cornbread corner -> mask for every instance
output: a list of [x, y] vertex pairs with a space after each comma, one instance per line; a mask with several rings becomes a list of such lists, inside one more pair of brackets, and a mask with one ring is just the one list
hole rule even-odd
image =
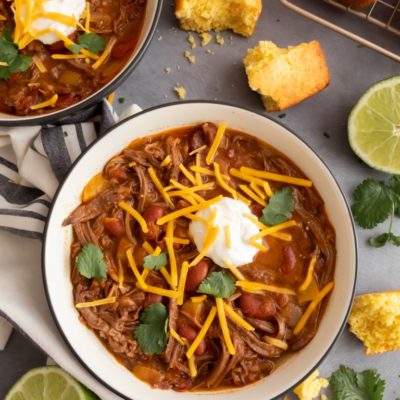
[[355, 298], [352, 310], [349, 318], [350, 330], [353, 333], [364, 343], [365, 347], [364, 353], [368, 355], [372, 355], [395, 350], [400, 349], [400, 290], [396, 291], [391, 291], [360, 295]]
[[319, 43], [315, 41], [285, 48], [278, 48], [272, 41], [261, 41], [258, 46], [248, 50], [247, 54], [243, 59], [250, 88], [260, 94], [265, 107], [268, 112], [281, 111], [310, 97], [319, 92], [329, 85], [330, 77], [323, 51]]
[[180, 22], [180, 28], [189, 31], [195, 31], [200, 33], [211, 30], [219, 31], [228, 29], [232, 29], [235, 32], [244, 36], [252, 36], [255, 26], [262, 9], [262, 0], [175, 0], [175, 15]]

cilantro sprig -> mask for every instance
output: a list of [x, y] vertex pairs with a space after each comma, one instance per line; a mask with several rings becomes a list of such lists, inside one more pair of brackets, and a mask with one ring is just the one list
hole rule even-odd
[[197, 290], [197, 292], [212, 295], [221, 298], [225, 298], [229, 297], [234, 293], [236, 288], [235, 283], [235, 278], [229, 273], [218, 271], [210, 274], [207, 278], [202, 281]]
[[32, 61], [31, 57], [19, 54], [18, 46], [13, 42], [10, 29], [5, 28], [2, 33], [0, 37], [0, 62], [7, 63], [7, 66], [0, 66], [0, 79], [9, 79], [10, 75], [16, 72], [24, 71], [28, 68]]
[[390, 215], [389, 231], [375, 237], [369, 238], [369, 243], [374, 247], [382, 247], [391, 241], [395, 246], [400, 246], [400, 236], [395, 235], [392, 231], [392, 227], [394, 215], [400, 216], [400, 176], [392, 176], [388, 183], [381, 181], [378, 182], [374, 179], [366, 179], [355, 189], [354, 194], [355, 203], [351, 207], [352, 212], [355, 220], [359, 226], [365, 229], [370, 229], [385, 221]]
[[292, 189], [288, 187], [285, 187], [281, 189], [276, 191], [271, 197], [267, 206], [262, 210], [263, 214], [259, 221], [264, 224], [269, 226], [273, 226], [287, 221], [293, 211], [295, 207], [294, 202]]
[[158, 354], [162, 352], [166, 345], [168, 337], [167, 333], [168, 321], [168, 313], [166, 307], [161, 303], [154, 303], [145, 308], [140, 317], [141, 324], [134, 330], [134, 336], [137, 340], [141, 349], [146, 353], [151, 354]]
[[143, 258], [144, 262], [144, 268], [147, 268], [151, 270], [158, 270], [165, 266], [167, 264], [168, 256], [167, 258], [168, 253], [167, 252], [163, 252], [159, 255], [153, 255], [151, 254]]
[[99, 247], [90, 242], [89, 244], [83, 247], [82, 250], [76, 258], [77, 267], [81, 275], [85, 276], [87, 278], [95, 278], [99, 281], [101, 281], [106, 277], [107, 273], [107, 264], [105, 260], [102, 252]]
[[77, 40], [79, 44], [71, 44], [69, 47], [74, 54], [78, 54], [83, 48], [95, 54], [97, 54], [105, 49], [106, 45], [105, 39], [98, 35], [94, 33], [86, 33], [78, 36]]
[[385, 381], [381, 379], [379, 373], [375, 370], [366, 370], [360, 373], [355, 372], [354, 370], [348, 367], [341, 365], [338, 370], [333, 373], [329, 379], [330, 386], [332, 391], [332, 400], [382, 400], [385, 387]]

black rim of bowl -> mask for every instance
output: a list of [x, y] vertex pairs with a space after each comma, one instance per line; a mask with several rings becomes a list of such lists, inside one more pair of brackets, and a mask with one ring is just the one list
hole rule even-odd
[[117, 77], [89, 97], [80, 101], [79, 103], [58, 111], [40, 116], [23, 117], [19, 120], [18, 116], [14, 119], [2, 119], [0, 114], [0, 126], [24, 126], [39, 125], [51, 123], [55, 123], [60, 120], [80, 110], [88, 108], [97, 103], [106, 95], [113, 92], [115, 90], [125, 81], [136, 67], [144, 55], [154, 35], [161, 13], [163, 0], [157, 0], [157, 6], [152, 23], [147, 36], [144, 40], [142, 46], [136, 56], [126, 64], [124, 68]]
[[42, 277], [47, 301], [53, 318], [60, 334], [69, 348], [83, 367], [99, 382], [108, 389], [122, 398], [126, 400], [136, 400], [132, 397], [127, 397], [100, 378], [85, 362], [70, 343], [59, 322], [52, 304], [47, 283], [45, 259], [48, 229], [54, 206], [57, 201], [60, 191], [69, 177], [72, 171], [79, 162], [93, 146], [100, 142], [103, 138], [125, 123], [144, 114], [163, 108], [173, 106], [191, 104], [205, 104], [226, 106], [241, 109], [265, 118], [284, 128], [304, 144], [308, 149], [312, 151], [328, 171], [335, 183], [341, 195], [347, 210], [351, 225], [353, 236], [353, 240], [355, 251], [355, 262], [354, 279], [352, 291], [347, 311], [336, 336], [326, 351], [312, 368], [305, 372], [301, 379], [297, 381], [278, 395], [270, 400], [276, 400], [299, 384], [313, 371], [323, 362], [334, 346], [337, 342], [345, 327], [351, 310], [352, 304], [354, 299], [358, 268], [358, 248], [353, 217], [345, 196], [335, 177], [327, 165], [321, 158], [306, 142], [290, 129], [280, 122], [274, 120], [268, 116], [260, 112], [251, 109], [226, 102], [203, 100], [191, 100], [186, 101], [167, 103], [149, 108], [131, 116], [120, 122], [106, 131], [102, 136], [94, 140], [80, 155], [74, 162], [60, 184], [55, 194], [50, 207], [44, 230], [42, 252]]

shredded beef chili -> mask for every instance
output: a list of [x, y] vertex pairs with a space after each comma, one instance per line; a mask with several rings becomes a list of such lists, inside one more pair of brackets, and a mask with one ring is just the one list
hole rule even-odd
[[[66, 59], [52, 59], [53, 54], [72, 54], [64, 45], [62, 41], [49, 45], [42, 44], [39, 40], [34, 40], [19, 52], [27, 56], [37, 56], [46, 68], [47, 72], [41, 72], [33, 61], [26, 71], [13, 73], [8, 80], [0, 79], [0, 112], [23, 116], [43, 114], [68, 107], [88, 97], [103, 87], [118, 74], [128, 61], [137, 44], [143, 24], [146, 10], [147, 0], [87, 0], [90, 4], [90, 32], [98, 34], [108, 42], [112, 39], [116, 41], [105, 61], [96, 69], [91, 68], [94, 61], [88, 58]], [[14, 29], [13, 13], [10, 6], [11, 2], [4, 0], [0, 0], [0, 14], [6, 17], [7, 21], [0, 21], [0, 35], [4, 28]], [[57, 93], [58, 99], [55, 106], [31, 110], [31, 106], [47, 101]], [[69, 35], [69, 39], [77, 44], [77, 37], [85, 32], [79, 30]], [[84, 26], [84, 18], [80, 22]]]
[[[328, 297], [318, 304], [300, 333], [296, 335], [292, 332], [310, 303], [311, 297], [302, 303], [296, 295], [264, 291], [250, 293], [236, 287], [235, 294], [224, 300], [241, 317], [256, 329], [246, 330], [227, 315], [229, 333], [235, 350], [235, 355], [229, 354], [217, 316], [196, 350], [195, 357], [197, 376], [191, 377], [186, 356], [187, 347], [180, 344], [169, 333], [165, 349], [159, 354], [149, 355], [142, 351], [134, 335], [144, 308], [158, 302], [164, 304], [169, 313], [168, 332], [173, 329], [190, 344], [196, 337], [215, 302], [213, 295], [198, 303], [192, 301], [191, 296], [200, 296], [195, 291], [202, 280], [213, 271], [223, 270], [207, 258], [189, 269], [183, 305], [178, 307], [176, 299], [150, 293], [139, 288], [125, 256], [126, 249], [131, 249], [140, 273], [143, 271], [143, 258], [148, 254], [142, 245], [145, 240], [154, 248], [159, 245], [162, 251], [167, 251], [165, 239], [167, 224], [157, 225], [156, 220], [174, 211], [166, 202], [149, 176], [148, 167], [153, 168], [164, 187], [170, 186], [172, 178], [185, 186], [193, 186], [178, 167], [181, 163], [189, 170], [195, 163], [196, 155], [190, 152], [203, 147], [198, 153], [201, 167], [211, 169], [204, 161], [216, 134], [217, 127], [210, 122], [199, 126], [182, 128], [136, 140], [127, 148], [107, 162], [101, 175], [108, 183], [107, 188], [92, 199], [78, 206], [64, 221], [64, 225], [71, 224], [74, 232], [71, 253], [71, 278], [75, 303], [86, 302], [116, 296], [116, 301], [110, 304], [79, 309], [80, 321], [93, 331], [119, 362], [152, 387], [179, 391], [200, 390], [243, 386], [269, 375], [275, 367], [277, 360], [286, 354], [300, 350], [310, 342], [315, 335]], [[335, 233], [326, 213], [323, 201], [315, 188], [292, 185], [275, 181], [269, 181], [272, 192], [288, 185], [293, 192], [295, 207], [291, 217], [298, 225], [284, 230], [292, 236], [287, 240], [268, 235], [262, 239], [267, 252], [258, 252], [251, 263], [238, 267], [247, 280], [291, 289], [296, 292], [305, 280], [311, 257], [315, 255], [314, 279], [319, 291], [333, 279], [335, 260]], [[282, 154], [247, 134], [227, 129], [219, 146], [215, 158], [223, 174], [228, 175], [230, 169], [244, 166], [305, 179], [303, 172]], [[76, 259], [83, 247], [92, 242], [102, 250], [108, 267], [107, 277], [101, 282], [83, 277], [78, 271]], [[182, 263], [197, 256], [198, 251], [191, 239], [189, 244], [174, 245], [179, 275]], [[147, 220], [149, 231], [144, 234], [138, 223], [116, 204], [122, 200], [136, 209]], [[190, 220], [182, 217], [175, 220], [174, 237], [190, 239], [188, 229]], [[146, 277], [147, 284], [164, 288], [171, 287], [159, 271], [151, 270]], [[231, 196], [217, 184], [214, 189], [197, 193], [206, 200], [221, 194]], [[176, 210], [190, 206], [187, 201], [178, 197], [171, 197]], [[286, 350], [265, 341], [266, 335], [287, 344]], [[248, 183], [230, 175], [229, 184], [239, 191], [239, 185]], [[260, 206], [253, 201], [249, 208], [260, 217]], [[214, 176], [201, 174], [203, 183], [216, 181]], [[119, 267], [123, 272], [123, 287], [119, 286]], [[159, 166], [168, 154], [171, 161], [165, 166]]]

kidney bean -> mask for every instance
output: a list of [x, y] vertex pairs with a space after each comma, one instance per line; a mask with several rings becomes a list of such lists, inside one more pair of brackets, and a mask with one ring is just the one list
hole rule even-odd
[[112, 218], [105, 218], [104, 222], [104, 226], [107, 231], [112, 235], [117, 237], [121, 237], [125, 235], [125, 227], [123, 222], [120, 218], [114, 217]]
[[123, 167], [119, 167], [112, 169], [110, 172], [110, 176], [111, 178], [115, 178], [119, 183], [123, 183], [128, 179], [129, 175], [127, 170]]
[[203, 259], [196, 265], [190, 268], [189, 269], [186, 281], [185, 288], [186, 291], [193, 291], [197, 289], [200, 284], [207, 276], [209, 267], [209, 263], [205, 260]]
[[270, 298], [266, 296], [263, 298], [259, 298], [258, 296], [246, 293], [240, 295], [239, 302], [240, 307], [243, 312], [251, 317], [262, 319], [266, 319], [272, 317], [276, 313], [276, 309], [274, 301]]
[[287, 295], [285, 294], [279, 294], [278, 299], [278, 304], [280, 308], [281, 308], [285, 307], [289, 300]]
[[191, 205], [189, 202], [183, 199], [180, 199], [176, 204], [176, 209], [180, 209], [188, 207]]
[[204, 145], [205, 144], [204, 141], [202, 133], [203, 132], [197, 131], [191, 135], [189, 139], [189, 143], [190, 151], [196, 150], [198, 148]]
[[[161, 303], [163, 299], [163, 296], [158, 294], [152, 293], [146, 293], [146, 296], [143, 305], [144, 309], [145, 308], [152, 304], [157, 303]], [[160, 288], [164, 288], [164, 286], [160, 283], [156, 283], [153, 285]]]
[[117, 42], [114, 46], [111, 52], [111, 58], [114, 59], [121, 59], [131, 52], [133, 49], [135, 45], [135, 43], [131, 41], [120, 41], [122, 42]]
[[281, 269], [284, 274], [289, 274], [294, 271], [295, 266], [296, 262], [296, 257], [293, 249], [292, 246], [284, 246], [282, 249], [282, 260]]
[[143, 212], [143, 217], [147, 223], [148, 231], [147, 233], [142, 232], [142, 238], [145, 240], [157, 240], [162, 228], [155, 222], [164, 215], [164, 210], [161, 206], [155, 205], [151, 205]]
[[257, 203], [252, 203], [250, 206], [250, 208], [251, 212], [259, 218], [263, 215], [262, 214], [263, 206]]
[[[180, 336], [186, 339], [191, 344], [195, 339], [197, 337], [198, 331], [194, 328], [190, 326], [184, 326], [179, 328], [178, 332]], [[195, 355], [201, 356], [205, 353], [207, 349], [207, 345], [204, 339], [202, 339], [202, 340], [199, 344], [195, 352]]]

